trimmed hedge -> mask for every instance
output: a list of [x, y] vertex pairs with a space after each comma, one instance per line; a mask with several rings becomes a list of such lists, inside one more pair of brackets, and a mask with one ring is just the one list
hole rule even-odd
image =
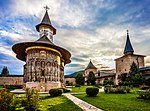
[[21, 85], [5, 85], [5, 88], [10, 89], [22, 89], [23, 86]]
[[141, 86], [140, 87], [141, 90], [146, 90], [150, 89], [150, 87], [146, 85], [143, 85]]
[[78, 84], [76, 84], [75, 87], [82, 87]]
[[137, 92], [139, 96], [140, 97], [136, 97], [138, 98], [148, 100], [150, 100], [150, 90], [141, 90], [137, 91]]
[[62, 92], [65, 93], [72, 91], [70, 90], [65, 88], [60, 88], [64, 91]]
[[61, 90], [63, 89], [50, 89], [49, 92], [50, 96], [53, 97], [61, 96], [63, 91]]
[[91, 97], [94, 96], [96, 96], [98, 94], [99, 90], [98, 88], [86, 88], [86, 94]]
[[129, 93], [130, 92], [130, 88], [127, 86], [121, 86], [115, 87], [108, 85], [104, 87], [105, 94], [106, 93], [113, 93], [118, 94], [116, 93], [121, 94]]

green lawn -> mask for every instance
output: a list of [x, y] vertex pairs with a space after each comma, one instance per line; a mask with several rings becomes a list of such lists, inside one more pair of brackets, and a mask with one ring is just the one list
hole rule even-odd
[[86, 92], [86, 88], [89, 87], [96, 87], [94, 86], [82, 86], [80, 87], [72, 87], [72, 91], [70, 92]]
[[[71, 101], [62, 95], [62, 96], [55, 97], [51, 98], [50, 96], [43, 96], [45, 95], [41, 96], [40, 95], [39, 107], [39, 111], [84, 111], [77, 106]], [[23, 107], [21, 107], [18, 105], [19, 107], [15, 109], [18, 111], [24, 111]], [[15, 94], [15, 96], [20, 96], [25, 97], [25, 95], [23, 94]], [[39, 94], [41, 95], [43, 94]]]
[[0, 90], [3, 90], [4, 89], [3, 86], [0, 86]]
[[51, 98], [47, 96], [43, 97], [42, 96], [40, 103], [39, 107], [40, 105], [40, 110], [43, 111], [82, 111], [82, 109], [81, 109], [77, 106], [71, 101], [65, 97], [63, 96], [62, 96]]
[[95, 97], [87, 97], [86, 94], [74, 95], [77, 97], [91, 104], [92, 104], [97, 107], [104, 110], [105, 111], [150, 111], [150, 100], [144, 100], [135, 98], [138, 96], [138, 95], [134, 93], [130, 94], [110, 94], [100, 93]]

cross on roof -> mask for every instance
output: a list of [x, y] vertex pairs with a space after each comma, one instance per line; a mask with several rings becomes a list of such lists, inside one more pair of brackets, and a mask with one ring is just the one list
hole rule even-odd
[[50, 9], [47, 5], [44, 7], [46, 11]]

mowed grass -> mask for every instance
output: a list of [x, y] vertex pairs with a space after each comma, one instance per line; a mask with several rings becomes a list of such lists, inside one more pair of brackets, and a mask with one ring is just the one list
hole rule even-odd
[[110, 94], [100, 93], [95, 97], [87, 97], [86, 94], [74, 95], [77, 97], [97, 107], [104, 110], [105, 111], [150, 111], [150, 100], [144, 100], [135, 98], [139, 95], [135, 94]]
[[86, 92], [86, 88], [91, 87], [96, 87], [94, 86], [82, 86], [78, 87], [74, 87], [70, 88], [73, 90], [70, 92]]
[[44, 96], [46, 97], [42, 97], [40, 102], [39, 105], [40, 108], [38, 109], [41, 111], [84, 111], [81, 109], [77, 106], [71, 101], [65, 97], [63, 96], [56, 97], [52, 98], [48, 96]]
[[3, 90], [4, 89], [3, 86], [0, 86], [0, 90]]

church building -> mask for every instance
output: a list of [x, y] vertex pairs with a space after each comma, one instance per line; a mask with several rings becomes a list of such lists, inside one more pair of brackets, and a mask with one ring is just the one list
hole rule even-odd
[[54, 44], [53, 39], [53, 35], [57, 34], [56, 33], [56, 29], [52, 26], [51, 21], [48, 14], [48, 7], [46, 7], [46, 11], [44, 16], [40, 24], [36, 25], [36, 29], [38, 33], [39, 31], [39, 39], [34, 42], [24, 42], [13, 45], [12, 50], [16, 53], [16, 57], [20, 60], [25, 62], [24, 69], [24, 83], [27, 85], [25, 86], [31, 88], [33, 87], [39, 90], [40, 91], [47, 91], [52, 88], [57, 88], [64, 87], [64, 66], [69, 63], [71, 62], [70, 57], [71, 57], [71, 53], [65, 49], [61, 47]]
[[134, 54], [134, 50], [130, 41], [130, 39], [129, 34], [127, 29], [127, 35], [126, 42], [124, 50], [124, 55], [116, 59], [115, 58], [116, 66], [116, 84], [118, 84], [119, 80], [118, 82], [118, 78], [121, 74], [125, 74], [129, 73], [130, 69], [131, 66], [133, 62], [140, 68], [144, 67], [145, 63], [144, 65], [144, 57], [145, 57], [144, 55]]

